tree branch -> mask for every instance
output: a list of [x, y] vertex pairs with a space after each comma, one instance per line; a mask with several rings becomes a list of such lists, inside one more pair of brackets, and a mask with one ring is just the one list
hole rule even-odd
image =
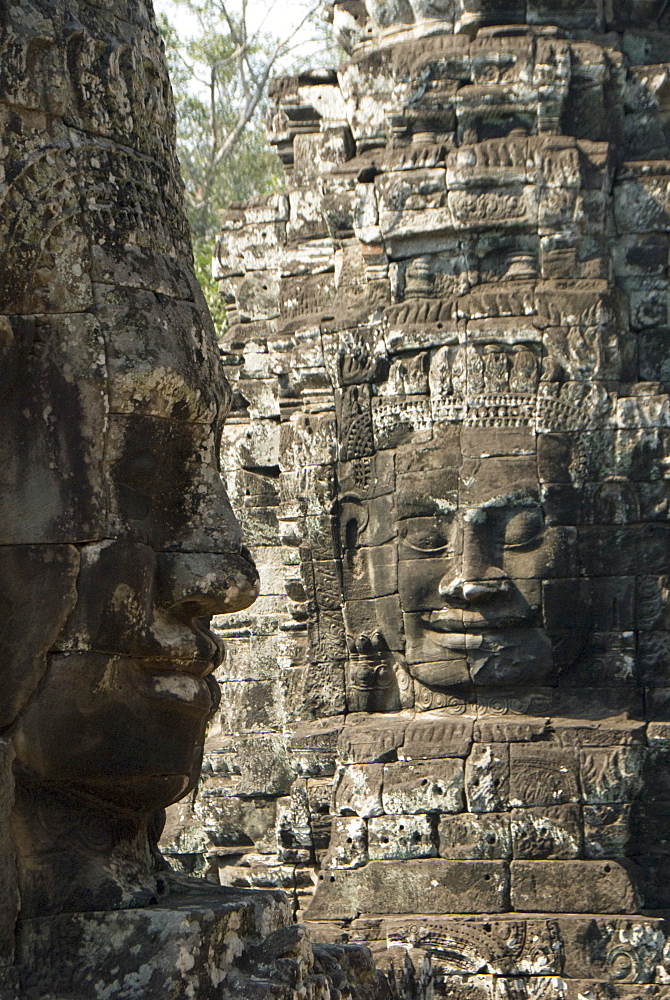
[[[321, 37], [315, 18], [324, 0], [292, 0], [294, 10], [299, 7], [300, 16], [296, 26], [273, 38], [266, 28], [273, 12], [282, 7], [277, 0], [268, 0], [263, 4], [258, 0], [173, 0], [198, 16], [199, 34], [184, 44], [175, 39], [173, 50], [188, 77], [179, 83], [185, 113], [181, 156], [186, 180], [186, 197], [190, 215], [201, 229], [209, 225], [204, 219], [222, 207], [212, 202], [225, 174], [223, 166], [243, 140], [265, 97], [270, 77], [286, 65], [290, 54]], [[304, 28], [311, 20], [315, 29], [308, 33]], [[189, 80], [200, 85], [196, 89]]]

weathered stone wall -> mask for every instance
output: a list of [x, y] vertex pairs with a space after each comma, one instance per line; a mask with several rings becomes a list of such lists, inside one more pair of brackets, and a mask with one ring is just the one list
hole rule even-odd
[[17, 960], [20, 970], [21, 991], [10, 996], [35, 1000], [93, 1000], [110, 997], [120, 1000], [154, 1000], [161, 998], [215, 1000], [333, 1000], [337, 995], [355, 1000], [391, 1000], [389, 991], [367, 950], [356, 946], [324, 946], [313, 948], [304, 927], [294, 924], [286, 896], [280, 892], [228, 891], [192, 881], [174, 885], [171, 895], [156, 906], [143, 909], [60, 915], [56, 918], [22, 921], [17, 939]]
[[668, 827], [670, 822], [667, 637], [668, 498], [668, 230], [670, 19], [662, 3], [425, 2], [335, 3], [334, 22], [351, 57], [338, 71], [311, 72], [275, 83], [270, 132], [287, 170], [288, 194], [230, 209], [214, 262], [232, 321], [222, 354], [235, 394], [224, 452], [228, 487], [260, 568], [263, 593], [254, 608], [220, 625], [230, 656], [220, 673], [224, 707], [210, 731], [204, 777], [192, 804], [173, 817], [168, 849], [186, 864], [208, 866], [211, 878], [293, 887], [307, 914], [322, 935], [371, 942], [380, 964], [415, 962], [407, 994], [421, 989], [424, 956], [432, 961], [433, 988], [443, 996], [662, 996], [667, 990]]

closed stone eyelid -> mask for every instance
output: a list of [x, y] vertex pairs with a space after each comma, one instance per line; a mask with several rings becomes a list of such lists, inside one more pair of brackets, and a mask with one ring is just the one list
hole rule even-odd
[[424, 547], [416, 545], [409, 541], [405, 540], [405, 544], [409, 547], [417, 551], [428, 553], [433, 553], [442, 552], [450, 548], [449, 542], [432, 548]]
[[534, 530], [528, 536], [522, 540], [516, 541], [507, 541], [506, 538], [502, 541], [505, 549], [518, 549], [530, 546], [542, 539], [544, 535], [545, 531], [544, 521], [542, 520], [535, 526], [530, 524], [529, 528]]
[[542, 538], [544, 531], [537, 531], [535, 535], [525, 540], [517, 542], [504, 542], [503, 547], [507, 550], [520, 550], [537, 544]]
[[424, 547], [416, 544], [406, 537], [401, 536], [399, 540], [412, 550], [426, 554], [431, 553], [429, 554], [443, 553], [447, 551], [455, 552], [456, 548], [452, 540], [446, 540], [443, 544], [432, 547]]

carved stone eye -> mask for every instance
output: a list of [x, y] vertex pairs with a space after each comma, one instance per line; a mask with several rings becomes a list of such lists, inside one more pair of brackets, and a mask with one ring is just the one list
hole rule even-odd
[[454, 540], [454, 526], [452, 522], [425, 518], [416, 518], [407, 522], [400, 532], [400, 536], [406, 547], [415, 553], [422, 555], [437, 556], [449, 554], [453, 548]]
[[526, 509], [513, 514], [505, 526], [504, 543], [506, 549], [521, 549], [535, 545], [541, 541], [544, 530], [544, 524], [541, 511], [536, 509]]
[[448, 543], [441, 533], [437, 531], [431, 532], [415, 533], [405, 540], [410, 547], [423, 552], [436, 552], [445, 549]]

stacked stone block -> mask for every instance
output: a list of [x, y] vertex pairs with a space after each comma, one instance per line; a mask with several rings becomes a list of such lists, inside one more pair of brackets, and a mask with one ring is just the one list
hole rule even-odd
[[[661, 3], [347, 2], [334, 4], [334, 24], [350, 56], [337, 73], [315, 71], [275, 83], [270, 131], [287, 173], [287, 194], [232, 209], [223, 225], [214, 265], [234, 321], [224, 342], [224, 363], [236, 390], [226, 477], [265, 581], [261, 603], [225, 630], [232, 660], [220, 672], [226, 708], [205, 756], [212, 771], [178, 829], [180, 837], [199, 824], [211, 866], [234, 853], [233, 879], [294, 880], [297, 902], [321, 936], [368, 941], [409, 997], [430, 989], [440, 996], [662, 997], [668, 980], [663, 914], [668, 906], [669, 757], [667, 649], [668, 483], [668, 89], [670, 21]], [[228, 855], [214, 842], [233, 817], [252, 811], [265, 821], [233, 836]]]
[[[175, 143], [176, 119], [162, 42], [150, 0], [27, 0], [0, 5], [0, 831], [0, 997], [4, 1000], [241, 1000], [387, 1000], [390, 990], [364, 947], [337, 945], [313, 948], [285, 893], [229, 890], [172, 873], [157, 849], [167, 806], [194, 792], [199, 780], [206, 727], [222, 695], [212, 674], [223, 653], [209, 626], [212, 615], [243, 611], [256, 597], [258, 577], [222, 483], [218, 446], [232, 391], [223, 377], [214, 328], [196, 278]], [[186, 836], [192, 860], [203, 845], [196, 829]], [[241, 805], [238, 829], [255, 831]], [[249, 756], [249, 779], [255, 788], [260, 776]]]

